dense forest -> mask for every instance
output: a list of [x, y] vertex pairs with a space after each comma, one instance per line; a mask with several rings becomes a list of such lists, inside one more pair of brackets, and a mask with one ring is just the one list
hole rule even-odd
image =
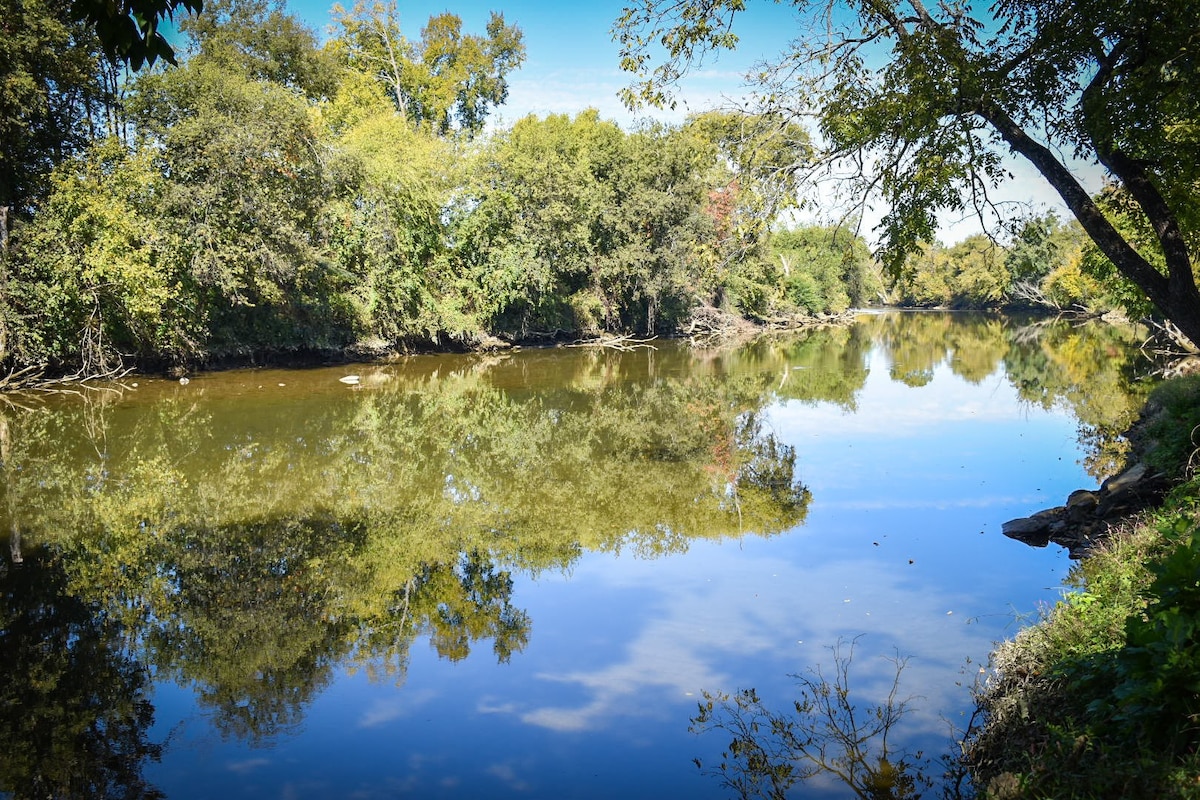
[[8, 370], [39, 364], [52, 371], [95, 374], [130, 365], [167, 369], [298, 353], [367, 355], [421, 346], [472, 347], [486, 341], [566, 338], [617, 332], [645, 335], [680, 331], [700, 308], [762, 321], [840, 312], [873, 299], [880, 287], [863, 240], [834, 226], [790, 232], [773, 246], [772, 227], [795, 200], [788, 168], [810, 148], [805, 131], [775, 119], [710, 112], [675, 126], [649, 124], [629, 132], [593, 113], [521, 119], [507, 129], [488, 129], [489, 114], [506, 100], [508, 75], [525, 59], [521, 28], [495, 13], [482, 34], [467, 33], [454, 13], [431, 17], [417, 39], [404, 38], [393, 3], [334, 9], [336, 28], [325, 42], [279, 5], [257, 0], [221, 0], [182, 20], [178, 63], [129, 73], [112, 65], [89, 27], [71, 21], [57, 0], [5, 3], [8, 80], [26, 94], [6, 94], [0, 184], [6, 235], [0, 278], [0, 360]]
[[[458, 348], [622, 334], [647, 336], [711, 330], [739, 318], [762, 324], [792, 324], [878, 302], [920, 307], [997, 308], [1016, 306], [1095, 312], [1119, 306], [1149, 312], [1145, 294], [1124, 283], [1075, 222], [1046, 215], [1018, 219], [1005, 236], [920, 246], [885, 277], [854, 220], [802, 225], [798, 205], [799, 174], [816, 152], [807, 130], [783, 115], [708, 111], [675, 125], [647, 122], [629, 131], [589, 110], [574, 116], [526, 117], [505, 128], [489, 124], [525, 54], [521, 29], [496, 12], [482, 33], [469, 33], [452, 12], [431, 17], [415, 39], [400, 29], [395, 2], [336, 7], [326, 40], [271, 0], [217, 0], [197, 15], [180, 16], [174, 65], [162, 59], [133, 73], [100, 42], [96, 25], [76, 20], [64, 0], [0, 0], [4, 3], [0, 161], [0, 374], [99, 375], [130, 367], [169, 370], [287, 358], [369, 357], [418, 348]], [[1120, 194], [1109, 193], [1109, 209], [1120, 219]]]

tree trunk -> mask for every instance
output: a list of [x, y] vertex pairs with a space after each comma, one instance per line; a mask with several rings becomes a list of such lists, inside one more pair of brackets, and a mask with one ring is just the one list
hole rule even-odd
[[1191, 342], [1200, 346], [1200, 291], [1196, 286], [1188, 252], [1174, 215], [1142, 170], [1118, 153], [1100, 153], [1101, 160], [1123, 183], [1150, 221], [1162, 246], [1169, 274], [1164, 276], [1132, 247], [1108, 220], [1092, 198], [1071, 173], [1047, 147], [1029, 137], [1008, 113], [994, 104], [984, 103], [975, 112], [993, 127], [1016, 153], [1026, 158], [1055, 189], [1095, 244], [1123, 275], [1139, 287], [1166, 318], [1177, 326]]
[[8, 344], [9, 340], [6, 315], [7, 301], [7, 266], [6, 262], [9, 238], [8, 233], [9, 216], [11, 207], [7, 205], [0, 205], [0, 366], [4, 365], [8, 357]]

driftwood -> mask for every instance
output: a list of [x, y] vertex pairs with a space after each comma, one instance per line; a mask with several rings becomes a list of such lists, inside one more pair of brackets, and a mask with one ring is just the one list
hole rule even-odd
[[637, 338], [631, 335], [606, 335], [592, 339], [575, 341], [566, 346], [571, 347], [595, 347], [611, 349], [622, 351], [630, 351], [641, 348], [654, 350], [658, 349], [649, 343], [656, 338], [652, 336], [647, 338]]
[[693, 346], [709, 346], [754, 330], [754, 325], [743, 318], [710, 305], [701, 305], [692, 310], [688, 323], [683, 329], [684, 334]]
[[1151, 329], [1151, 336], [1142, 344], [1141, 349], [1152, 361], [1166, 364], [1159, 372], [1165, 379], [1193, 373], [1200, 371], [1200, 351], [1195, 344], [1188, 340], [1176, 326], [1169, 321], [1162, 322], [1150, 320], [1146, 323]]
[[[71, 394], [83, 396], [88, 393], [105, 392], [120, 392], [123, 387], [119, 384], [120, 380], [132, 372], [133, 368], [120, 365], [104, 371], [90, 372], [80, 371], [67, 375], [55, 377], [45, 377], [45, 365], [30, 365], [20, 369], [12, 368], [7, 375], [0, 376], [0, 397], [12, 393]], [[91, 385], [95, 382], [103, 382], [117, 385]]]

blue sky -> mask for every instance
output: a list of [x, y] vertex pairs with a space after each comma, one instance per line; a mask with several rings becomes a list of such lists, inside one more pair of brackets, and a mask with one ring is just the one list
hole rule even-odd
[[[777, 57], [800, 30], [790, 3], [753, 2], [735, 19], [734, 30], [741, 40], [738, 49], [711, 57], [680, 84], [675, 111], [644, 111], [635, 114], [622, 107], [617, 92], [630, 83], [630, 76], [619, 69], [618, 45], [612, 41], [611, 28], [627, 2], [618, 0], [572, 2], [533, 0], [397, 0], [402, 32], [415, 40], [430, 17], [448, 11], [461, 17], [465, 32], [483, 33], [492, 10], [504, 13], [506, 21], [522, 28], [528, 59], [509, 79], [509, 101], [493, 115], [493, 121], [504, 127], [529, 114], [575, 114], [591, 107], [599, 110], [602, 117], [626, 125], [645, 115], [671, 122], [681, 121], [686, 114], [736, 102], [747, 94], [742, 77], [759, 62]], [[1062, 219], [1068, 216], [1058, 197], [1039, 174], [1024, 162], [1010, 159], [1008, 165], [1014, 177], [992, 195], [995, 200], [1031, 204], [1036, 209], [1054, 208]], [[324, 37], [332, 21], [329, 11], [334, 0], [288, 0], [287, 7]], [[958, 219], [944, 217], [940, 238], [948, 245], [980, 230], [980, 223], [973, 217]], [[1088, 168], [1085, 186], [1093, 192], [1101, 187], [1098, 170]], [[878, 222], [883, 210], [876, 208], [865, 213], [866, 230]], [[825, 216], [832, 220], [840, 215], [831, 209]], [[349, 7], [354, 0], [341, 0]]]
[[[509, 102], [498, 112], [499, 122], [511, 122], [528, 114], [574, 113], [596, 107], [604, 118], [626, 123], [634, 118], [621, 105], [616, 93], [629, 83], [629, 76], [619, 69], [618, 47], [609, 32], [625, 4], [622, 0], [599, 2], [547, 2], [543, 0], [467, 0], [433, 2], [398, 0], [401, 28], [407, 37], [415, 39], [430, 16], [448, 11], [461, 17], [465, 31], [482, 34], [492, 10], [504, 13], [506, 22], [518, 25], [523, 30], [528, 58], [522, 68], [510, 76]], [[688, 113], [717, 105], [726, 97], [736, 99], [741, 96], [741, 77], [755, 62], [777, 55], [787, 44], [794, 30], [792, 8], [774, 3], [750, 3], [748, 10], [738, 17], [735, 30], [743, 42], [736, 52], [711, 60], [685, 82], [676, 112], [655, 112], [654, 117], [674, 121]], [[331, 22], [329, 11], [333, 0], [289, 0], [287, 7], [323, 35]], [[354, 0], [343, 0], [348, 7]]]

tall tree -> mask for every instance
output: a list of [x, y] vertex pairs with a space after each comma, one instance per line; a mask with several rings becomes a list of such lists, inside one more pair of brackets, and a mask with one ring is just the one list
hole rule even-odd
[[[988, 211], [988, 192], [1007, 176], [1004, 159], [1010, 151], [1032, 164], [1051, 184], [1103, 254], [1192, 342], [1200, 344], [1200, 296], [1192, 270], [1199, 215], [1200, 162], [1195, 159], [1200, 111], [1200, 4], [1173, 0], [1001, 0], [989, 6], [955, 0], [929, 7], [921, 0], [792, 0], [802, 35], [761, 76], [763, 106], [781, 114], [814, 119], [825, 145], [823, 165], [850, 163], [860, 197], [880, 192], [891, 208], [881, 223], [884, 262], [897, 272], [922, 240], [932, 241], [939, 211]], [[639, 77], [627, 93], [628, 101], [668, 102], [670, 85], [705, 51], [737, 46], [732, 20], [745, 6], [744, 0], [645, 0], [625, 10], [616, 25], [624, 67]], [[1154, 234], [1148, 251], [1122, 234], [1082, 185], [1067, 154], [1099, 164], [1129, 195]]]
[[317, 35], [284, 7], [282, 0], [213, 0], [207, 4], [203, 15], [183, 20], [179, 27], [189, 38], [189, 47], [199, 56], [253, 79], [278, 84], [301, 92], [311, 99], [323, 99], [334, 94], [338, 82], [336, 63], [319, 45]]
[[348, 66], [370, 75], [387, 88], [399, 111], [415, 122], [426, 125], [441, 135], [457, 129], [472, 137], [480, 132], [491, 110], [507, 101], [507, 75], [523, 63], [525, 56], [522, 31], [516, 26], [506, 24], [502, 14], [492, 12], [484, 36], [463, 33], [461, 17], [447, 12], [430, 18], [418, 41], [409, 40], [402, 34], [395, 1], [367, 3], [359, 0], [350, 11], [336, 4], [332, 12], [342, 31], [330, 46]]
[[53, 167], [83, 147], [94, 132], [96, 118], [101, 112], [104, 93], [97, 61], [98, 47], [94, 36], [84, 27], [71, 21], [66, 5], [59, 0], [0, 0], [0, 248], [2, 252], [14, 217], [29, 212], [31, 204], [46, 187], [46, 179]]

